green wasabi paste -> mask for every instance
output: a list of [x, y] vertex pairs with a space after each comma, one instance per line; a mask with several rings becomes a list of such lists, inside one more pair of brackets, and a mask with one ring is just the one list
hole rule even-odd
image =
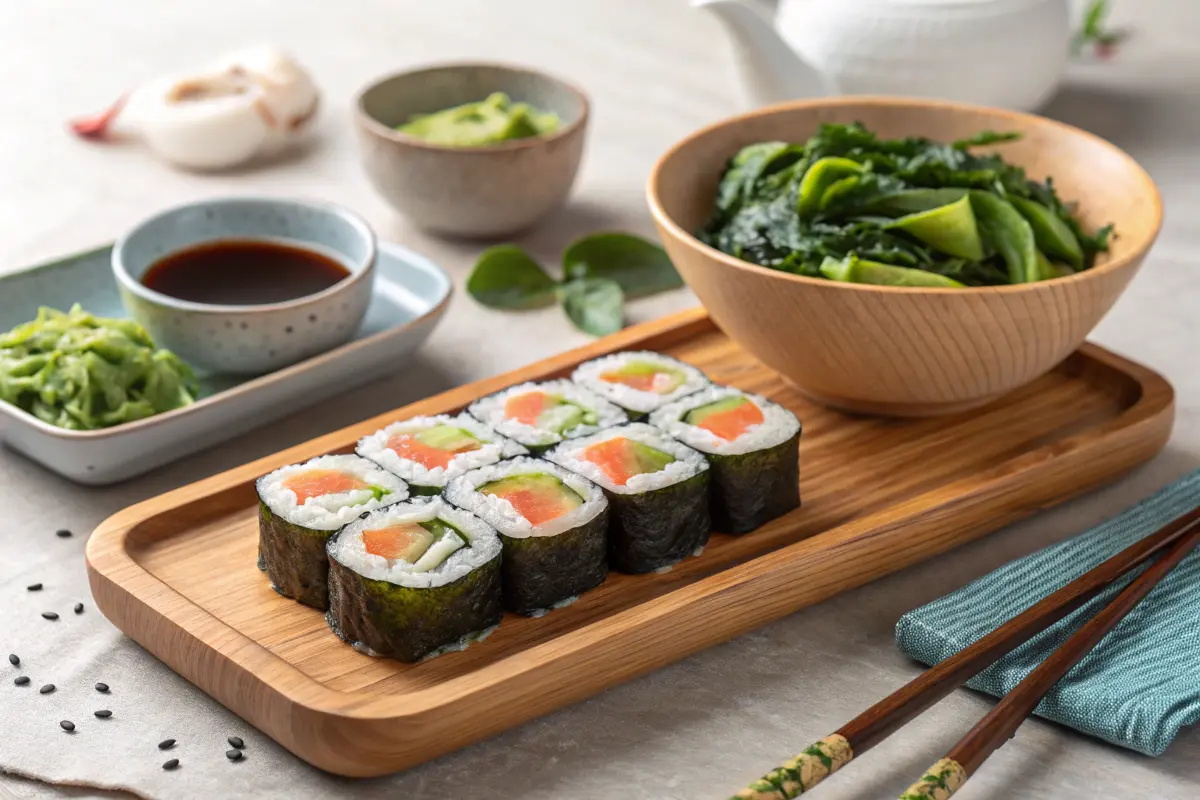
[[549, 134], [558, 130], [562, 122], [555, 112], [541, 110], [525, 102], [514, 103], [505, 93], [493, 93], [482, 101], [465, 104], [424, 115], [414, 116], [406, 123], [397, 127], [400, 132], [420, 138], [432, 144], [461, 148], [482, 147], [507, 141]]

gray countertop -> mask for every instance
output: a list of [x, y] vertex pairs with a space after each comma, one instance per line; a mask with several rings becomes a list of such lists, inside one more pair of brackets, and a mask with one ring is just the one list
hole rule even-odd
[[[601, 228], [653, 234], [641, 191], [656, 155], [692, 129], [741, 109], [727, 46], [716, 23], [679, 0], [461, 0], [330, 3], [319, 0], [214, 0], [204, 3], [42, 1], [6, 4], [0, 31], [0, 69], [7, 101], [0, 128], [0, 272], [101, 243], [165, 205], [231, 192], [302, 195], [341, 202], [365, 214], [383, 236], [439, 259], [460, 285], [480, 245], [437, 240], [413, 230], [373, 195], [359, 169], [349, 119], [350, 97], [368, 78], [397, 68], [440, 59], [489, 58], [540, 65], [584, 86], [594, 99], [594, 120], [580, 182], [570, 206], [521, 241], [550, 263], [571, 238]], [[353, 783], [318, 774], [257, 734], [254, 755], [235, 775], [197, 766], [177, 784], [123, 779], [121, 766], [53, 754], [72, 745], [46, 731], [46, 760], [0, 736], [0, 771], [87, 785], [127, 785], [152, 796], [259, 796], [675, 798], [722, 797], [912, 678], [919, 669], [893, 647], [896, 618], [1021, 554], [1089, 527], [1200, 464], [1200, 234], [1192, 219], [1200, 206], [1200, 8], [1167, 0], [1116, 3], [1137, 34], [1114, 63], [1078, 65], [1045, 113], [1103, 135], [1132, 153], [1162, 186], [1167, 224], [1142, 273], [1092, 338], [1165, 374], [1179, 392], [1175, 434], [1160, 457], [1108, 489], [810, 609], [525, 726], [387, 780]], [[76, 487], [8, 451], [0, 451], [0, 593], [23, 594], [24, 576], [6, 573], [19, 551], [45, 547], [58, 526], [87, 532], [109, 514], [134, 502], [452, 386], [519, 366], [585, 341], [553, 309], [514, 316], [488, 312], [461, 295], [425, 349], [400, 373], [131, 482], [101, 490]], [[155, 72], [203, 62], [226, 49], [260, 40], [281, 42], [310, 67], [326, 94], [318, 140], [305, 157], [251, 171], [203, 176], [172, 171], [136, 147], [87, 145], [64, 133], [64, 120], [95, 109]], [[961, 798], [1196, 797], [1200, 792], [1200, 730], [1185, 731], [1163, 757], [1151, 760], [1034, 719], [960, 793]], [[821, 789], [822, 798], [893, 797], [986, 712], [991, 700], [960, 690]], [[93, 615], [86, 634], [64, 645], [162, 688], [176, 715], [197, 727], [229, 725], [228, 714]], [[93, 794], [0, 774], [0, 797], [39, 798]], [[81, 535], [47, 558], [86, 597]], [[632, 304], [635, 322], [696, 302], [686, 291]], [[149, 710], [142, 730], [112, 728], [112, 737], [152, 737], [156, 722]], [[15, 612], [0, 602], [0, 648], [6, 651]], [[0, 723], [20, 729], [23, 720], [0, 698]]]

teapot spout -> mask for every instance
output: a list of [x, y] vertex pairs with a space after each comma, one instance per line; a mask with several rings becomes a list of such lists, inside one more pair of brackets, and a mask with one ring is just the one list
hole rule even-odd
[[831, 80], [797, 55], [777, 32], [767, 11], [757, 0], [691, 0], [691, 6], [713, 12], [727, 29], [733, 40], [740, 80], [753, 107], [789, 100], [830, 95], [839, 93]]

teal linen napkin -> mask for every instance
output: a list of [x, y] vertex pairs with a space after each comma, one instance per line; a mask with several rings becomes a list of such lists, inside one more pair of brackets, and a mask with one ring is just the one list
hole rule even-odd
[[[1200, 548], [1163, 579], [1156, 588], [1047, 694], [1034, 713], [1112, 743], [1150, 755], [1160, 755], [1183, 727], [1200, 721]], [[1104, 560], [1200, 504], [1200, 474], [1200, 469], [1086, 533], [1011, 562], [955, 592], [905, 614], [897, 623], [896, 636], [901, 651], [930, 666], [949, 657]], [[1083, 607], [976, 675], [967, 686], [998, 697], [1008, 693], [1035, 667], [1132, 579], [1135, 572]]]

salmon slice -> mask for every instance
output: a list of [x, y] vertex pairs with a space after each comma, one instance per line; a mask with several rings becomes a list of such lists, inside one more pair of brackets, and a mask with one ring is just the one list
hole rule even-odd
[[538, 391], [533, 391], [509, 397], [505, 402], [504, 417], [524, 424], [532, 426], [536, 425], [541, 414], [549, 407], [557, 405], [556, 399], [544, 392]]
[[410, 563], [415, 563], [432, 544], [435, 538], [434, 534], [418, 524], [401, 524], [379, 529], [363, 531], [362, 537], [365, 551], [371, 554], [392, 560], [402, 559]]
[[659, 394], [668, 394], [684, 383], [686, 377], [682, 371], [641, 361], [631, 361], [614, 370], [603, 373], [598, 377], [605, 382], [621, 384], [637, 390]]
[[413, 433], [399, 433], [390, 437], [387, 446], [400, 457], [420, 464], [428, 469], [448, 467], [453, 458], [462, 453], [479, 449], [482, 445], [480, 441], [466, 431], [450, 425], [437, 425], [437, 426]]
[[623, 437], [616, 437], [591, 445], [582, 452], [582, 458], [598, 466], [615, 485], [625, 486], [629, 479], [637, 475], [661, 471], [667, 465], [676, 460], [673, 456], [639, 442]]
[[313, 498], [355, 490], [369, 488], [367, 483], [352, 475], [339, 470], [327, 469], [314, 469], [291, 475], [283, 481], [282, 486], [296, 495], [298, 504], [303, 504]]
[[709, 431], [723, 440], [734, 441], [746, 432], [750, 427], [763, 423], [765, 418], [760, 408], [748, 398], [735, 395], [692, 410], [685, 419], [688, 423]]
[[583, 504], [582, 497], [553, 476], [541, 474], [511, 476], [481, 486], [479, 491], [508, 501], [517, 512], [533, 525], [536, 526], [560, 517]]

